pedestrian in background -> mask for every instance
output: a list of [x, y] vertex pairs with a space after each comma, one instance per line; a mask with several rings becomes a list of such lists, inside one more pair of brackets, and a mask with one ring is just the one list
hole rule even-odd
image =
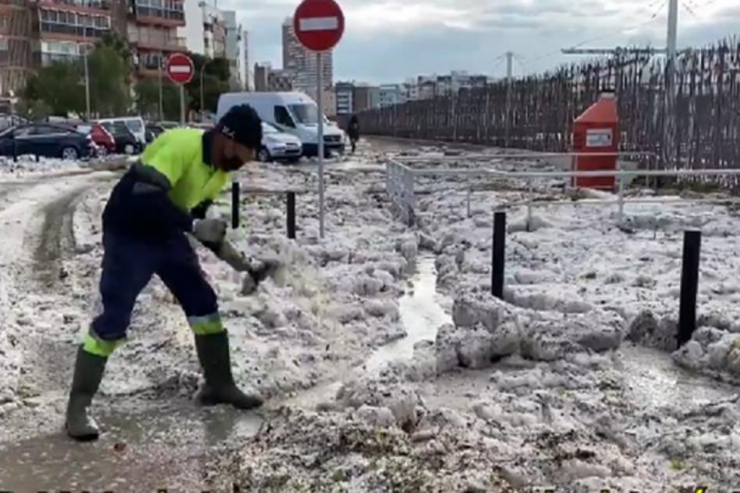
[[360, 128], [359, 121], [357, 115], [352, 115], [349, 122], [348, 129], [348, 136], [349, 136], [352, 148], [352, 153], [354, 154], [356, 150], [356, 145], [360, 138]]

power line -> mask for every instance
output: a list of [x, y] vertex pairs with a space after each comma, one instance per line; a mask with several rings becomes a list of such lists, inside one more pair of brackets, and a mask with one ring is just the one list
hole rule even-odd
[[[660, 3], [658, 9], [654, 11], [648, 20], [633, 26], [626, 29], [623, 28], [592, 39], [589, 39], [572, 46], [571, 49], [573, 49], [598, 41], [611, 38], [627, 31], [642, 28], [656, 21], [661, 12], [667, 4], [669, 0], [656, 0], [647, 6], [637, 11], [636, 13], [647, 11], [652, 7]], [[530, 63], [535, 63], [541, 60], [560, 54], [562, 50], [558, 50], [546, 53], [530, 61]]]

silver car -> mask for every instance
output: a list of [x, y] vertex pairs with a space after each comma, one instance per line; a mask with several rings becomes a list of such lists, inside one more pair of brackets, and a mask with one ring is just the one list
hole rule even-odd
[[294, 163], [299, 161], [303, 151], [301, 141], [294, 135], [282, 132], [269, 123], [263, 122], [262, 125], [263, 130], [262, 147], [259, 152], [258, 157], [261, 162], [275, 161], [286, 161]]

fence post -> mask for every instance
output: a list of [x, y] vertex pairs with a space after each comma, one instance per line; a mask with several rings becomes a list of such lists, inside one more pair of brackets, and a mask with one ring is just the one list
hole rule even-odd
[[232, 218], [232, 228], [236, 230], [239, 226], [240, 220], [239, 214], [240, 204], [240, 183], [237, 181], [232, 181], [232, 213], [231, 211]]
[[287, 234], [289, 239], [296, 239], [296, 193], [291, 191], [287, 193]]
[[690, 341], [696, 326], [696, 309], [698, 289], [700, 256], [701, 236], [701, 231], [686, 231], [684, 234], [684, 240], [682, 270], [681, 282], [680, 303], [678, 346], [680, 347]]
[[505, 253], [506, 221], [506, 212], [494, 212], [493, 238], [492, 259], [492, 295], [502, 300], [504, 296]]

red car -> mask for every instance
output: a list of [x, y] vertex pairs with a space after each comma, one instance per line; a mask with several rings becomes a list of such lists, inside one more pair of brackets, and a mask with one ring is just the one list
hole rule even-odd
[[113, 136], [101, 125], [97, 123], [86, 124], [77, 124], [77, 130], [84, 134], [89, 134], [94, 143], [98, 146], [99, 152], [107, 154], [110, 153], [114, 153], [116, 149], [116, 142]]

